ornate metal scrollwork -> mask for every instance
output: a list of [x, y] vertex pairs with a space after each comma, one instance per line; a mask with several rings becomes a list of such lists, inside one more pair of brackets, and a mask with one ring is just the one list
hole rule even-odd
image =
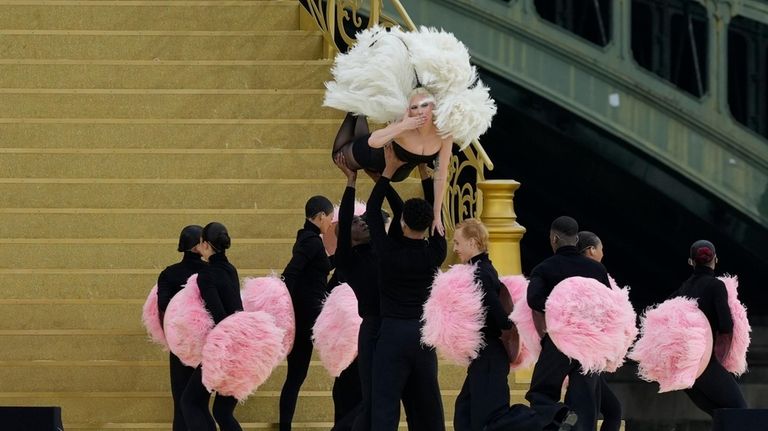
[[[303, 0], [307, 5], [307, 9], [315, 19], [326, 41], [333, 49], [328, 52], [343, 52], [355, 41], [354, 37], [357, 32], [377, 24], [388, 27], [400, 24], [395, 20], [382, 14], [383, 0]], [[478, 216], [482, 208], [482, 196], [475, 184], [485, 179], [484, 168], [492, 169], [493, 165], [479, 142], [475, 142], [462, 151], [455, 151], [450, 162], [448, 183], [443, 205], [444, 224], [448, 233], [453, 233], [455, 225], [465, 219]], [[414, 30], [415, 26], [398, 0], [390, 0], [400, 19], [404, 28]]]

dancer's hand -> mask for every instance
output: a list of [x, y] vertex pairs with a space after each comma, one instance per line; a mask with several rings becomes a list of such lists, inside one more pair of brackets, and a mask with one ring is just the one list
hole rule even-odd
[[345, 158], [342, 152], [338, 152], [334, 158], [334, 162], [339, 169], [343, 172], [346, 177], [348, 181], [348, 185], [350, 183], [354, 184], [356, 180], [357, 176], [357, 171], [351, 170], [348, 166]]
[[385, 168], [382, 174], [384, 176], [391, 179], [395, 172], [405, 163], [396, 156], [392, 147], [391, 143], [384, 145], [385, 164]]
[[442, 221], [440, 217], [436, 217], [434, 218], [431, 230], [432, 235], [435, 235], [436, 231], [440, 236], [445, 236], [445, 229], [443, 225]]
[[426, 116], [422, 114], [415, 116], [409, 116], [410, 111], [407, 108], [404, 116], [400, 123], [401, 127], [405, 130], [411, 130], [416, 129], [423, 126], [426, 122]]

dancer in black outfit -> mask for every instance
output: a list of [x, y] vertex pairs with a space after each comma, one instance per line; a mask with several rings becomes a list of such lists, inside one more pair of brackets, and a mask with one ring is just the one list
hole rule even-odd
[[[231, 240], [225, 226], [220, 223], [212, 222], [205, 226], [202, 232], [202, 240], [198, 248], [202, 256], [208, 261], [208, 265], [200, 271], [197, 280], [201, 296], [216, 325], [230, 315], [243, 310], [238, 273], [235, 267], [228, 261], [225, 252], [231, 245]], [[217, 394], [213, 406], [213, 418], [208, 409], [210, 394], [202, 382], [202, 366], [197, 366], [182, 396], [182, 407], [189, 431], [216, 431], [217, 422], [221, 431], [243, 431], [233, 414], [237, 401], [235, 397]]]
[[[362, 403], [353, 420], [352, 429], [356, 431], [368, 431], [371, 426], [371, 403], [373, 352], [380, 326], [379, 273], [379, 261], [370, 243], [370, 233], [366, 222], [367, 214], [360, 217], [354, 216], [354, 207], [357, 172], [347, 168], [343, 154], [336, 154], [335, 163], [347, 178], [347, 185], [340, 206], [337, 233], [338, 240], [334, 260], [336, 268], [335, 272], [348, 283], [355, 293], [358, 301], [358, 313], [362, 320], [358, 337], [358, 357], [350, 367], [359, 371], [359, 382], [362, 393]], [[389, 186], [386, 196], [395, 218], [399, 220], [402, 213], [403, 202], [394, 190]], [[432, 182], [425, 168], [419, 168], [425, 200], [431, 200], [433, 191]], [[417, 430], [411, 422], [416, 414], [411, 406], [411, 400], [406, 397], [404, 401], [404, 408], [410, 429]], [[350, 418], [346, 417], [337, 423], [335, 429], [344, 429], [349, 426]], [[403, 234], [399, 225], [393, 225], [390, 235], [399, 236]], [[382, 217], [386, 226], [390, 215], [382, 211]], [[338, 378], [350, 382], [350, 378], [345, 376], [349, 368]], [[353, 389], [354, 384], [347, 383], [345, 390]], [[334, 383], [334, 400], [336, 400], [337, 384]]]
[[[581, 431], [595, 431], [599, 407], [599, 375], [581, 375], [579, 361], [572, 360], [559, 351], [547, 334], [542, 337], [542, 350], [533, 372], [530, 388], [526, 396], [532, 408], [545, 418], [553, 418], [563, 409], [559, 401], [564, 380], [568, 375], [572, 403], [569, 407], [578, 415], [578, 421], [574, 429]], [[576, 246], [578, 241], [578, 223], [572, 218], [563, 216], [554, 220], [550, 229], [550, 242], [555, 255], [545, 260], [534, 268], [530, 276], [527, 299], [529, 305], [534, 312], [544, 313], [545, 303], [552, 289], [561, 281], [569, 277], [578, 276], [596, 279], [609, 288], [608, 274], [602, 264], [580, 255]]]
[[481, 431], [494, 419], [502, 415], [509, 409], [510, 395], [508, 380], [510, 361], [506, 350], [500, 338], [502, 331], [512, 328], [512, 324], [499, 299], [500, 289], [504, 289], [488, 254], [489, 235], [485, 226], [477, 219], [467, 219], [457, 225], [454, 233], [453, 248], [461, 262], [477, 265], [474, 281], [481, 286], [483, 293], [483, 306], [486, 312], [486, 320], [482, 332], [486, 344], [468, 367], [467, 376], [455, 403], [454, 426], [455, 431]]
[[285, 382], [281, 391], [279, 411], [280, 431], [290, 431], [300, 389], [307, 375], [313, 349], [311, 338], [312, 328], [321, 310], [322, 302], [328, 292], [327, 283], [332, 266], [322, 241], [320, 234], [328, 230], [332, 222], [333, 204], [324, 196], [314, 196], [305, 203], [305, 222], [303, 228], [298, 231], [292, 253], [292, 257], [282, 274], [291, 296], [295, 314], [296, 328], [294, 345], [287, 358], [288, 369]]
[[389, 188], [391, 176], [401, 163], [388, 145], [385, 149], [386, 168], [376, 184], [367, 203], [367, 220], [374, 250], [379, 257], [381, 325], [373, 359], [372, 430], [395, 431], [398, 427], [400, 412], [400, 402], [406, 389], [414, 410], [416, 425], [420, 431], [445, 430], [441, 397], [437, 376], [437, 358], [434, 350], [425, 348], [421, 343], [421, 317], [423, 304], [427, 298], [434, 274], [446, 257], [446, 240], [436, 229], [426, 241], [424, 237], [433, 222], [433, 214], [431, 206], [426, 200], [417, 198], [410, 199], [404, 203], [401, 219], [394, 219], [388, 236], [381, 215], [382, 203]]
[[[165, 311], [172, 297], [183, 288], [190, 276], [199, 272], [205, 266], [198, 251], [203, 227], [196, 225], [190, 225], [183, 228], [179, 238], [178, 251], [184, 253], [181, 261], [166, 268], [160, 273], [157, 283], [158, 307], [160, 317], [162, 322]], [[188, 431], [181, 408], [181, 396], [195, 368], [184, 365], [177, 356], [170, 352], [169, 356], [171, 389], [174, 405], [173, 431]]]
[[[693, 268], [693, 273], [671, 297], [685, 297], [697, 299], [699, 308], [707, 318], [711, 327], [713, 336], [731, 336], [733, 329], [733, 321], [729, 306], [727, 293], [724, 283], [715, 277], [714, 270], [717, 262], [717, 258], [714, 245], [710, 242], [705, 240], [700, 240], [693, 243], [690, 248], [689, 263]], [[698, 408], [712, 417], [715, 409], [726, 408], [747, 408], [747, 404], [734, 376], [725, 369], [714, 355], [714, 349], [709, 363], [701, 375], [696, 380], [692, 388], [684, 391]]]
[[[599, 431], [619, 431], [621, 427], [622, 407], [620, 402], [609, 386], [604, 376], [600, 376], [600, 405], [599, 410], [603, 417], [603, 421]], [[597, 235], [589, 231], [582, 231], [578, 233], [578, 245], [579, 253], [598, 262], [602, 262], [604, 255], [602, 242]], [[570, 392], [567, 392], [565, 400], [568, 404], [570, 400]]]

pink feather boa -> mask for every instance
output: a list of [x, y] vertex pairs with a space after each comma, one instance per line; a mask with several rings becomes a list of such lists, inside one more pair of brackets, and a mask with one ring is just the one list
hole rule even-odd
[[169, 350], [159, 313], [158, 302], [158, 293], [157, 295], [158, 286], [155, 285], [150, 291], [142, 309], [142, 322], [146, 329], [151, 341], [162, 346], [165, 351]]
[[629, 358], [638, 362], [638, 376], [644, 380], [658, 382], [660, 386], [659, 393], [690, 388], [706, 367], [711, 356], [712, 346], [712, 334], [707, 318], [699, 309], [695, 299], [676, 297], [668, 300], [646, 311], [641, 320], [641, 336], [629, 354]]
[[528, 280], [522, 275], [500, 277], [501, 280], [508, 290], [515, 308], [508, 317], [516, 326], [520, 339], [520, 346], [517, 358], [512, 361], [510, 365], [512, 369], [518, 369], [527, 368], [533, 366], [538, 358], [541, 350], [541, 338], [538, 333], [533, 321], [532, 311], [528, 305], [527, 300], [527, 294]]
[[221, 395], [233, 396], [242, 402], [260, 386], [271, 374], [274, 369], [281, 361], [284, 350], [283, 343], [285, 330], [276, 325], [276, 318], [265, 312], [239, 312], [231, 315], [223, 320], [209, 333], [202, 351], [202, 382], [209, 391], [215, 391]]
[[255, 278], [245, 278], [241, 294], [244, 310], [249, 312], [262, 311], [266, 312], [274, 317], [278, 327], [284, 330], [284, 337], [282, 341], [283, 349], [281, 360], [285, 358], [292, 349], [295, 335], [295, 315], [290, 295], [284, 282], [276, 276], [268, 276]]
[[[728, 338], [724, 337], [718, 335], [715, 341], [715, 355], [726, 370], [738, 376], [747, 371], [747, 364], [746, 357], [750, 342], [750, 337], [751, 327], [747, 318], [747, 312], [745, 306], [738, 300], [738, 280], [736, 276], [724, 276], [719, 278], [725, 284], [728, 295], [728, 304], [730, 309], [733, 322], [733, 330], [731, 338], [730, 347], [726, 345]], [[724, 358], [726, 352], [729, 354]]]
[[357, 356], [357, 343], [360, 325], [362, 321], [357, 312], [357, 299], [352, 289], [346, 282], [333, 289], [324, 302], [322, 310], [313, 327], [313, 342], [322, 363], [331, 376], [338, 377], [354, 360]]
[[201, 363], [203, 345], [208, 334], [214, 326], [214, 322], [204, 305], [197, 283], [197, 273], [189, 278], [185, 287], [172, 298], [166, 310], [165, 317], [165, 334], [170, 350], [187, 366], [196, 367]]
[[628, 349], [637, 333], [635, 322], [636, 316], [625, 291], [611, 289], [594, 279], [581, 277], [570, 277], [558, 283], [548, 297], [545, 307], [545, 315], [547, 331], [555, 345], [567, 356], [580, 362], [582, 373], [614, 372], [623, 363]]
[[485, 324], [485, 310], [482, 303], [483, 292], [475, 281], [475, 266], [466, 264], [453, 265], [447, 272], [438, 271], [432, 285], [430, 296], [424, 305], [422, 335], [422, 343], [435, 347], [442, 356], [451, 362], [459, 365], [468, 366], [477, 356], [485, 344], [481, 330]]
[[[355, 200], [353, 214], [356, 216], [360, 216], [365, 213], [366, 209], [366, 203], [359, 200]], [[340, 206], [336, 205], [333, 212], [332, 219], [332, 223], [337, 223], [338, 221]]]

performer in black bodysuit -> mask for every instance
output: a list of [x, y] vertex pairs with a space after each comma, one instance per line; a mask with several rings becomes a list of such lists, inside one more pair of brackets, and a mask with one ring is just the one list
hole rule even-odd
[[[599, 376], [581, 374], [579, 361], [572, 360], [559, 351], [547, 334], [542, 337], [542, 350], [533, 372], [530, 389], [526, 395], [531, 407], [544, 418], [554, 417], [563, 409], [559, 401], [565, 376], [569, 377], [569, 390], [573, 404], [568, 406], [576, 412], [578, 419], [574, 430], [593, 431], [596, 427], [599, 405]], [[610, 284], [607, 273], [602, 264], [579, 254], [577, 247], [578, 237], [578, 223], [573, 218], [562, 216], [553, 221], [550, 230], [550, 242], [555, 255], [548, 258], [535, 267], [531, 273], [528, 288], [528, 304], [534, 312], [544, 313], [545, 303], [552, 289], [561, 281], [569, 277], [578, 276], [596, 279], [605, 285], [607, 290]]]
[[[203, 228], [197, 225], [190, 225], [183, 228], [179, 238], [178, 251], [184, 253], [181, 261], [165, 268], [160, 274], [157, 282], [158, 308], [162, 323], [165, 311], [172, 297], [183, 288], [190, 276], [199, 272], [206, 264], [202, 261], [198, 250]], [[184, 365], [177, 356], [170, 352], [169, 356], [171, 389], [174, 405], [173, 431], [188, 431], [181, 409], [181, 396], [195, 368]]]
[[[354, 419], [352, 429], [356, 431], [365, 431], [371, 428], [371, 401], [373, 353], [380, 326], [379, 262], [370, 242], [370, 234], [366, 220], [367, 213], [360, 217], [354, 216], [355, 192], [357, 173], [347, 167], [342, 154], [338, 154], [334, 162], [347, 178], [347, 185], [340, 206], [337, 233], [338, 240], [334, 260], [336, 268], [335, 274], [340, 274], [353, 290], [358, 300], [358, 314], [362, 319], [358, 339], [358, 357], [350, 368], [354, 366], [359, 372], [359, 379], [362, 392], [362, 405]], [[390, 186], [385, 194], [395, 219], [400, 219], [404, 203]], [[433, 191], [432, 182], [426, 169], [419, 168], [425, 200], [431, 200]], [[410, 430], [417, 431], [416, 424], [412, 422], [418, 414], [411, 405], [411, 400], [406, 396], [403, 403]], [[402, 236], [402, 230], [399, 225], [392, 225], [389, 235], [397, 237]], [[386, 227], [390, 218], [388, 214], [382, 211], [382, 218]], [[333, 387], [335, 395], [337, 385]], [[346, 425], [345, 421], [339, 429]], [[348, 371], [345, 370], [340, 378]]]
[[[714, 272], [717, 261], [717, 257], [714, 246], [710, 241], [700, 240], [693, 243], [690, 248], [689, 263], [693, 268], [693, 273], [671, 297], [686, 297], [696, 299], [699, 308], [707, 318], [711, 327], [713, 336], [727, 336], [733, 333], [733, 320], [729, 306], [727, 293], [724, 283], [715, 277]], [[704, 371], [696, 380], [692, 388], [684, 391], [698, 408], [712, 417], [715, 409], [726, 408], [747, 408], [747, 404], [741, 391], [735, 379], [720, 363], [714, 355], [714, 348], [712, 356]]]
[[300, 388], [306, 377], [313, 349], [311, 338], [312, 328], [321, 310], [322, 302], [328, 292], [327, 283], [332, 266], [325, 249], [320, 234], [328, 230], [332, 222], [333, 204], [324, 196], [313, 196], [305, 204], [305, 222], [303, 228], [298, 231], [291, 258], [282, 275], [291, 296], [295, 314], [296, 328], [294, 345], [287, 358], [288, 368], [285, 382], [281, 391], [279, 412], [280, 431], [290, 431]]
[[502, 415], [509, 409], [510, 395], [508, 380], [510, 365], [510, 359], [500, 338], [503, 330], [511, 329], [512, 324], [499, 299], [501, 289], [507, 289], [502, 284], [488, 254], [489, 233], [483, 224], [477, 219], [467, 219], [457, 225], [454, 233], [453, 248], [461, 262], [476, 265], [475, 281], [483, 290], [483, 304], [486, 314], [485, 325], [482, 329], [485, 345], [468, 367], [467, 376], [455, 403], [454, 426], [455, 431], [481, 431], [494, 419]]
[[[236, 269], [228, 260], [225, 251], [232, 245], [226, 226], [213, 221], [204, 227], [202, 233], [202, 240], [198, 248], [203, 257], [209, 262], [199, 273], [197, 282], [206, 308], [216, 324], [230, 315], [243, 310], [238, 273]], [[217, 422], [221, 431], [243, 431], [233, 414], [238, 400], [231, 396], [217, 395], [213, 405], [213, 418], [208, 409], [210, 394], [202, 383], [202, 367], [198, 366], [193, 373], [182, 396], [182, 410], [190, 431], [216, 431]]]
[[404, 180], [416, 166], [424, 164], [434, 164], [433, 199], [429, 201], [433, 207], [433, 228], [444, 234], [441, 216], [442, 201], [448, 178], [448, 169], [453, 143], [452, 138], [440, 136], [433, 120], [433, 110], [435, 106], [435, 97], [422, 87], [416, 87], [409, 97], [409, 105], [402, 119], [372, 133], [369, 132], [366, 118], [348, 113], [337, 134], [333, 148], [333, 155], [343, 154], [346, 166], [353, 170], [363, 169], [371, 172], [380, 173], [384, 171], [385, 161], [383, 149], [385, 145], [390, 146], [401, 163], [391, 176], [390, 182], [398, 182]]
[[[610, 388], [604, 376], [600, 376], [600, 412], [603, 417], [603, 421], [599, 431], [619, 431], [621, 426], [622, 411], [622, 407], [619, 400]], [[579, 253], [598, 262], [602, 262], [603, 256], [603, 245], [599, 237], [591, 231], [580, 231], [578, 234], [578, 242], [577, 246]], [[570, 393], [567, 392], [565, 402], [569, 403]]]
[[[372, 430], [395, 431], [398, 427], [400, 412], [400, 402], [406, 389], [419, 423], [417, 430], [445, 430], [442, 404], [437, 375], [437, 358], [434, 350], [425, 348], [421, 343], [421, 317], [423, 305], [427, 298], [434, 274], [446, 257], [446, 240], [440, 233], [432, 233], [426, 241], [424, 237], [432, 224], [433, 211], [430, 204], [423, 199], [414, 198], [404, 202], [402, 218], [394, 219], [388, 236], [381, 215], [381, 205], [390, 186], [390, 178], [402, 162], [397, 159], [390, 147], [385, 147], [386, 164], [383, 174], [376, 184], [367, 203], [367, 220], [374, 250], [379, 258], [381, 325], [373, 359]], [[398, 225], [402, 228], [402, 233], [392, 233]]]

